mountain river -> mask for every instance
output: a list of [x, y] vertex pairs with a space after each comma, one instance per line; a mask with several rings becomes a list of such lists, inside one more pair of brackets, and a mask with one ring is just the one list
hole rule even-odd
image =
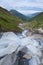
[[[17, 64], [14, 64], [15, 62], [17, 63], [16, 60], [17, 60], [17, 55], [19, 51], [25, 52], [25, 55], [27, 55], [27, 57], [25, 56], [29, 60], [29, 65], [43, 65], [43, 40], [42, 39], [36, 38], [34, 37], [34, 35], [30, 36], [27, 37], [25, 34], [26, 33], [26, 30], [22, 32], [22, 34], [19, 35], [17, 35], [14, 33], [13, 32], [5, 32], [5, 33], [3, 33], [2, 37], [0, 38], [0, 65], [17, 65]], [[29, 59], [30, 59], [30, 60]]]

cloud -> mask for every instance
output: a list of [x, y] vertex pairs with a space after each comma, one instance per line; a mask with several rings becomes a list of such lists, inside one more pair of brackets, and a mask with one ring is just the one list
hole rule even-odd
[[37, 12], [43, 11], [43, 0], [0, 0], [0, 6], [1, 6], [9, 10], [11, 9], [15, 9], [22, 13], [28, 13], [26, 14]]

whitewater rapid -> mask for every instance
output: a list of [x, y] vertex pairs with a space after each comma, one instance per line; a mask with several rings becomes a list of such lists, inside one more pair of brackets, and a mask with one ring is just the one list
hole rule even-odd
[[[3, 33], [2, 37], [0, 39], [0, 57], [1, 57], [8, 54], [8, 55], [14, 53], [12, 52], [16, 52], [16, 55], [20, 49], [21, 50], [23, 47], [26, 47], [28, 50], [26, 53], [30, 55], [32, 57], [29, 63], [29, 65], [38, 65], [43, 64], [43, 53], [42, 55], [43, 51], [42, 53], [43, 49], [43, 40], [34, 38], [34, 36], [28, 37], [26, 37], [26, 35], [22, 33], [22, 34], [23, 35], [19, 36], [12, 32], [8, 32], [6, 33], [7, 32]], [[1, 63], [1, 62], [0, 61], [0, 63]]]

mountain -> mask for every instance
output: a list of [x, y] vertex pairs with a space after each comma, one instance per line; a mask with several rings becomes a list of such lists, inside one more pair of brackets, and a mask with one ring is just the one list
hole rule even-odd
[[26, 29], [27, 27], [29, 29], [30, 28], [34, 29], [43, 28], [43, 12], [40, 13], [34, 17], [29, 20], [29, 22], [24, 25]]
[[36, 13], [27, 15], [27, 17], [30, 17], [31, 18], [36, 16], [40, 13], [38, 12]]
[[15, 10], [10, 10], [10, 13], [14, 16], [16, 16], [23, 19], [24, 20], [28, 20], [30, 18], [26, 16]]
[[20, 23], [23, 23], [24, 21], [20, 18], [16, 16], [14, 16], [7, 10], [1, 7], [0, 8], [0, 31], [16, 31], [14, 32], [18, 31], [18, 32], [22, 30], [18, 27], [19, 22]]

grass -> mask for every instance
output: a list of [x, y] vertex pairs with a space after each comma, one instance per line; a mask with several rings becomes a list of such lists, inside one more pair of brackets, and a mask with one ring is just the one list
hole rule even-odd
[[30, 21], [23, 26], [27, 29], [31, 28], [34, 29], [43, 28], [43, 12], [38, 15], [34, 17], [30, 20], [28, 20]]
[[25, 22], [21, 19], [15, 16], [12, 16], [9, 11], [8, 11], [5, 9], [1, 7], [0, 8], [0, 30], [3, 29], [1, 30], [10, 31], [14, 31], [21, 32], [21, 30], [18, 26], [19, 23], [21, 23]]

